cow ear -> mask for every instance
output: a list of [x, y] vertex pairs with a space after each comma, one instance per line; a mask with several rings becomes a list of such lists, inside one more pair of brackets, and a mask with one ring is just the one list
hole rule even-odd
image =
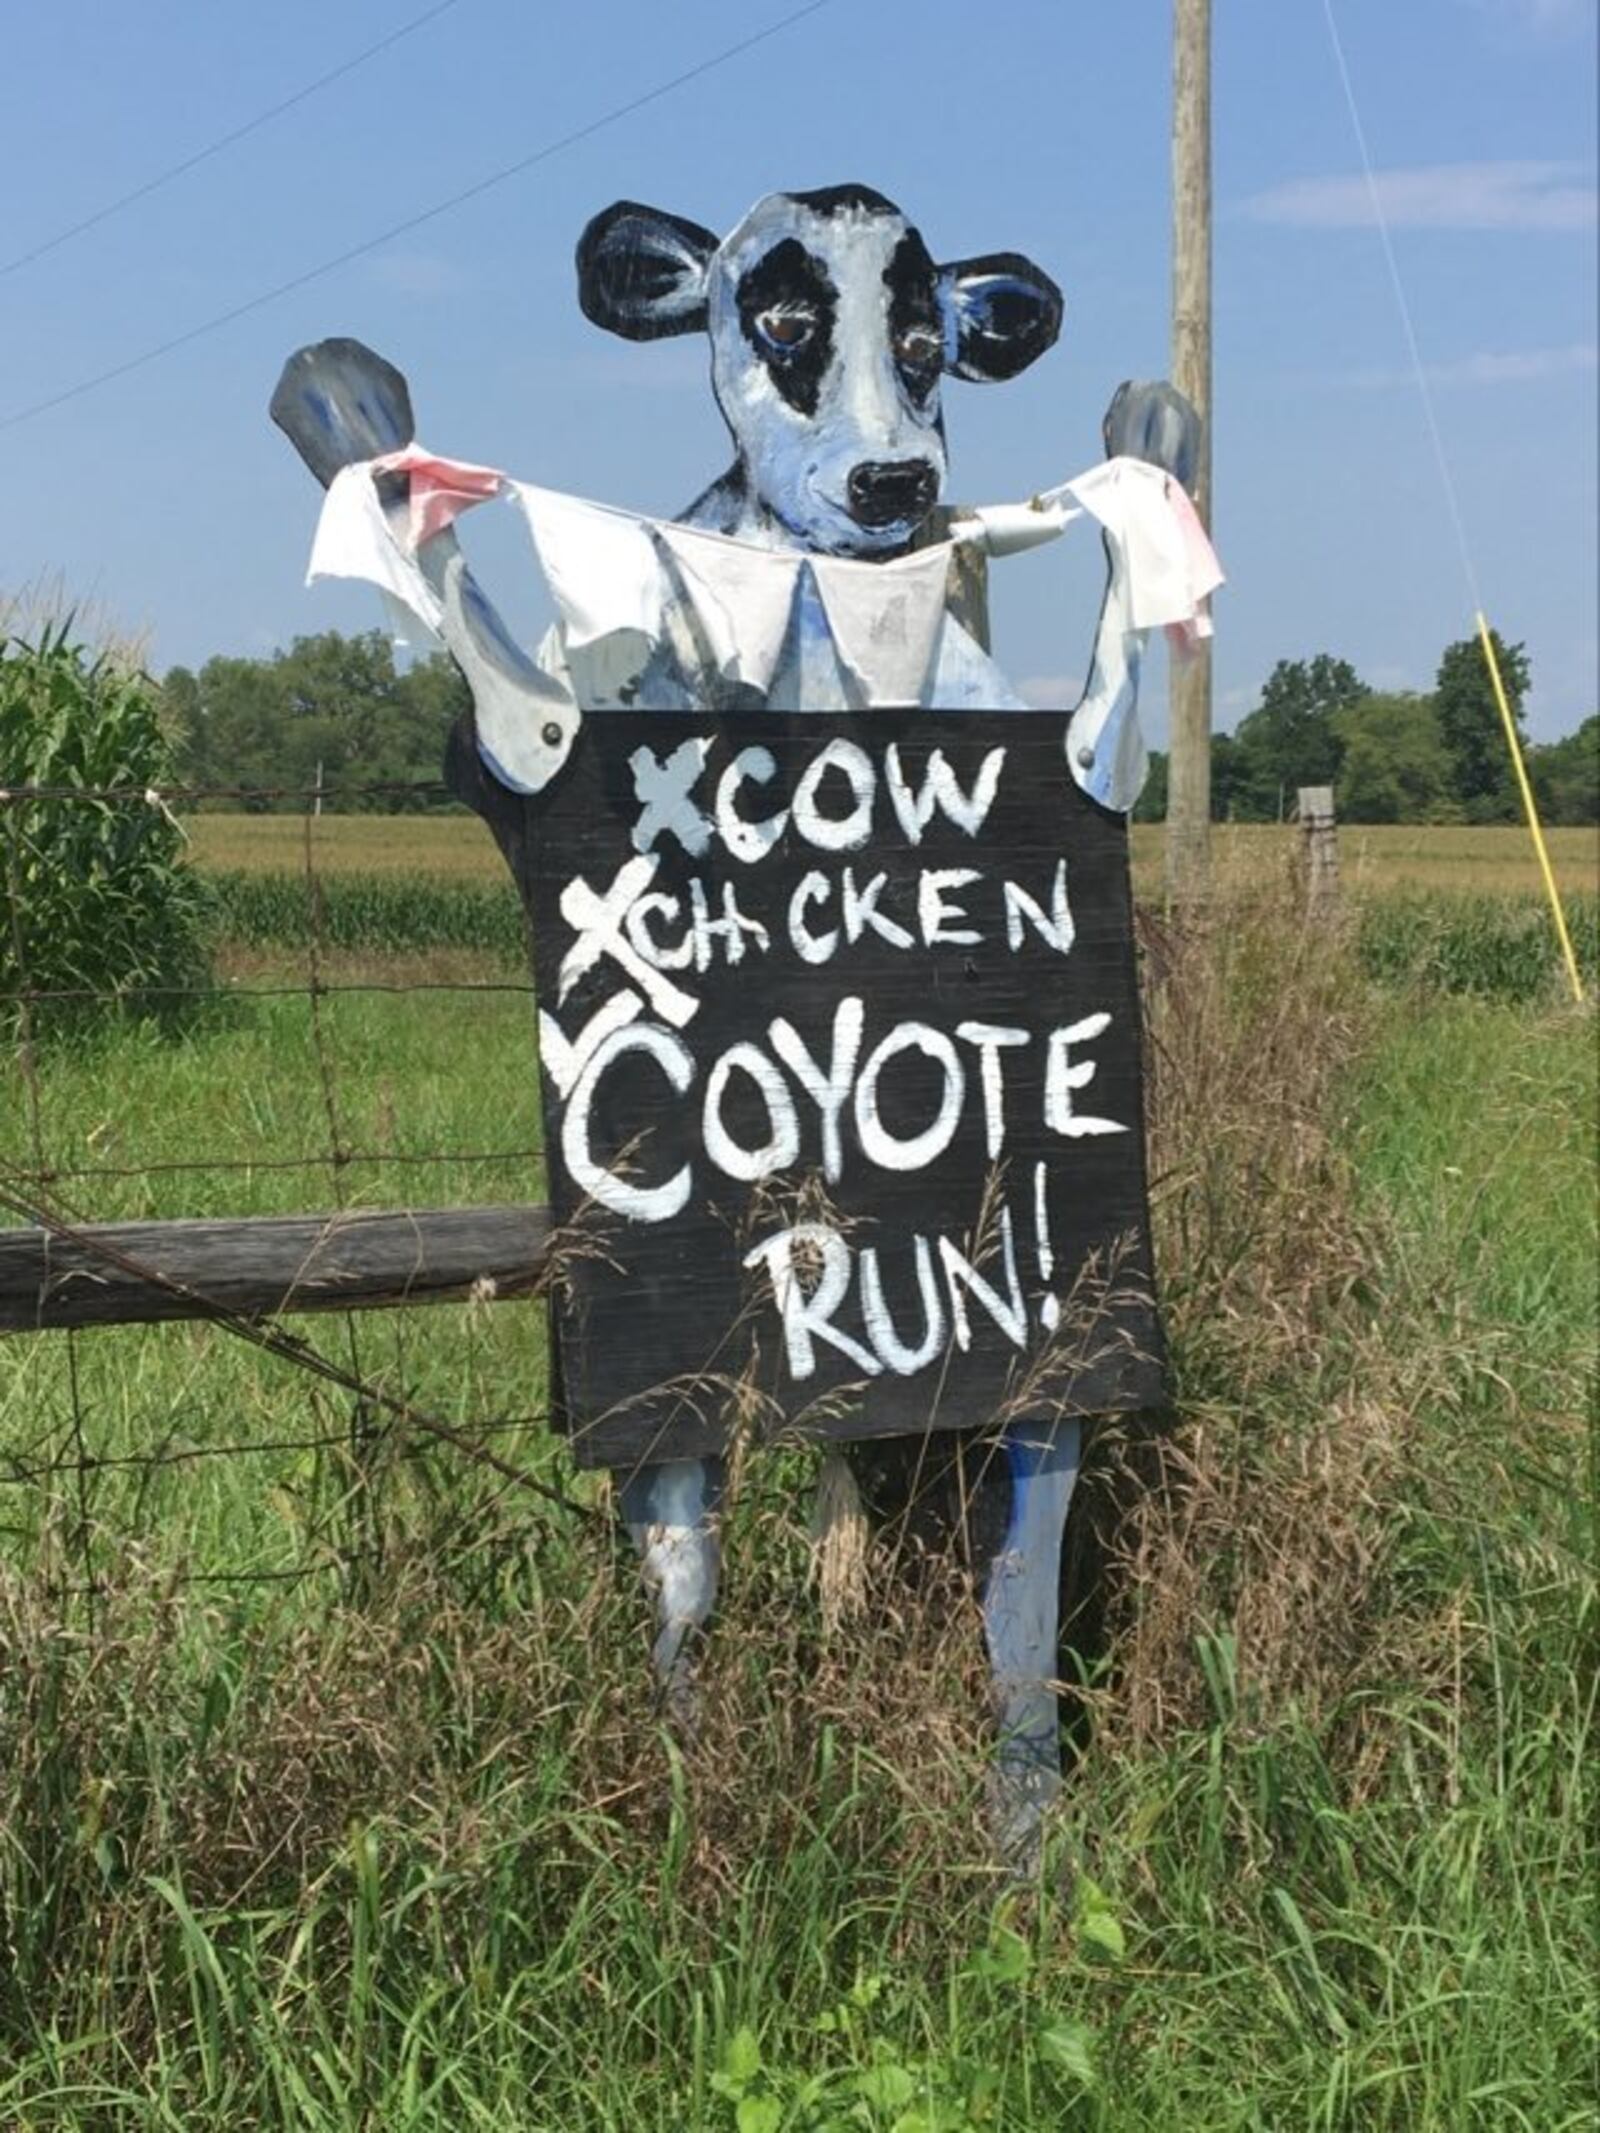
[[580, 308], [599, 327], [633, 340], [649, 340], [703, 330], [707, 323], [707, 267], [720, 242], [713, 233], [681, 217], [625, 200], [609, 207], [588, 224], [579, 242], [576, 256]]
[[1060, 290], [1050, 277], [1022, 255], [1003, 253], [953, 263], [938, 270], [951, 353], [946, 367], [954, 376], [973, 381], [1002, 381], [1016, 376], [1055, 343], [1065, 308]]

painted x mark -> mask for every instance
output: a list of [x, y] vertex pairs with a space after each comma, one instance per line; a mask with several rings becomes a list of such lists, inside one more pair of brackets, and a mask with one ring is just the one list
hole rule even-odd
[[560, 962], [557, 1005], [564, 1005], [576, 983], [606, 955], [616, 962], [642, 992], [657, 1015], [674, 1026], [683, 1029], [698, 1011], [699, 1002], [651, 965], [632, 947], [623, 930], [630, 910], [654, 880], [660, 861], [654, 853], [640, 855], [624, 863], [609, 888], [599, 894], [581, 877], [574, 878], [562, 890], [559, 910], [577, 937]]

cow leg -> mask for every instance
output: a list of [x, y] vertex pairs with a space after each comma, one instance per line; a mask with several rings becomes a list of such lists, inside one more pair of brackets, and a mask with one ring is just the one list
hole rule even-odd
[[1059, 1793], [1061, 1781], [1057, 1695], [1060, 1567], [1063, 1534], [1081, 1459], [1081, 1423], [1068, 1420], [1008, 1426], [1003, 1439], [1011, 1480], [1009, 1529], [988, 1573], [983, 1602], [985, 1632], [992, 1670], [999, 1728], [996, 1764], [991, 1787], [991, 1816], [997, 1843], [1017, 1873], [1030, 1876], [1038, 1867], [1043, 1815]]
[[718, 1517], [725, 1484], [725, 1463], [720, 1457], [640, 1466], [621, 1480], [621, 1513], [641, 1559], [643, 1579], [656, 1601], [658, 1631], [653, 1649], [653, 1670], [667, 1714], [682, 1730], [692, 1730], [695, 1714], [693, 1635], [709, 1618], [716, 1600], [721, 1558]]

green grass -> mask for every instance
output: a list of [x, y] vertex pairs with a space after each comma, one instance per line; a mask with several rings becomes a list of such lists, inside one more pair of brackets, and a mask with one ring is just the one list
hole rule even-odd
[[[1158, 1148], [1174, 1342], [1192, 1416], [1178, 1442], [1192, 1478], [1149, 1522], [1117, 1615], [1123, 1638], [1038, 1891], [1007, 1894], [981, 1841], [983, 1687], [969, 1602], [874, 1582], [868, 1622], [830, 1645], [806, 1579], [806, 1455], [758, 1463], [743, 1481], [698, 1745], [685, 1754], [652, 1724], [644, 1691], [648, 1617], [593, 1480], [574, 1486], [542, 1430], [487, 1440], [574, 1499], [566, 1512], [205, 1327], [39, 1337], [0, 1349], [0, 1454], [30, 1464], [72, 1447], [71, 1367], [90, 1447], [102, 1460], [324, 1436], [288, 1449], [0, 1487], [0, 2124], [20, 2128], [707, 2129], [1413, 2129], [1590, 2127], [1596, 2030], [1585, 1775], [1592, 1760], [1593, 1543], [1582, 1430], [1593, 1374], [1592, 1020], [1562, 1011], [1305, 976], [1270, 938], [1211, 994], [1173, 993]], [[179, 1042], [128, 1029], [44, 1059], [43, 1127], [56, 1161], [115, 1167], [219, 1151], [244, 1162], [325, 1151], [329, 1124], [304, 1000], [236, 998]], [[526, 996], [341, 993], [322, 1006], [342, 1139], [377, 1152], [536, 1147], [537, 1115]], [[316, 1343], [463, 1426], [539, 1408], [545, 1359], [536, 1309], [514, 1305], [301, 1321]], [[538, 1176], [518, 1165], [66, 1180], [62, 1195], [93, 1216], [368, 1204], [538, 1197]], [[1246, 1076], [1252, 1066], [1306, 1090], [1275, 1140]], [[312, 1564], [303, 1582], [237, 1586], [180, 1580]], [[1218, 1066], [1198, 1092], [1179, 1073], [1184, 1027]], [[84, 1563], [84, 1513], [98, 1601], [60, 1599]], [[24, 1150], [28, 1123], [11, 1087], [0, 1144]], [[304, 963], [255, 958], [250, 981], [292, 982]], [[1339, 1050], [1319, 1079], [1312, 1034], [1339, 1023]]]
[[[1410, 891], [1365, 899], [1358, 913], [1358, 948], [1363, 969], [1382, 982], [1419, 984], [1440, 992], [1531, 1004], [1570, 996], [1569, 982], [1547, 901], [1535, 895], [1508, 896]], [[1600, 981], [1600, 898], [1569, 893], [1564, 900], [1564, 912], [1582, 984], [1591, 995]]]
[[[448, 958], [334, 959], [321, 973], [331, 988], [312, 1009], [305, 960], [257, 956], [209, 1002], [200, 1024], [173, 1038], [147, 1025], [47, 1050], [39, 1077], [39, 1130], [49, 1161], [63, 1171], [60, 1194], [86, 1220], [320, 1209], [340, 1205], [443, 1205], [542, 1198], [541, 1129], [532, 1005], [524, 976], [513, 966]], [[0, 1148], [24, 1161], [32, 1139], [31, 1109], [21, 1077], [8, 1077], [0, 1093]], [[131, 1178], [122, 1173], [171, 1163], [200, 1167]], [[501, 1153], [521, 1159], [486, 1163], [453, 1162], [445, 1158]], [[336, 1166], [326, 1161], [335, 1143], [353, 1157], [377, 1157]]]

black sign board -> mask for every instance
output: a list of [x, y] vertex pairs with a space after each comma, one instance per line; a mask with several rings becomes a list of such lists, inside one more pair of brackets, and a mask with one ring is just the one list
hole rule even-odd
[[561, 1414], [580, 1464], [618, 1466], [721, 1449], [736, 1428], [761, 1439], [882, 1437], [1056, 1414], [1120, 1411], [1160, 1401], [1163, 1352], [1152, 1290], [1126, 824], [1081, 794], [1065, 764], [1063, 713], [593, 714], [565, 770], [500, 833], [519, 872], [534, 931], [549, 1182], [561, 1272], [553, 1305]]

